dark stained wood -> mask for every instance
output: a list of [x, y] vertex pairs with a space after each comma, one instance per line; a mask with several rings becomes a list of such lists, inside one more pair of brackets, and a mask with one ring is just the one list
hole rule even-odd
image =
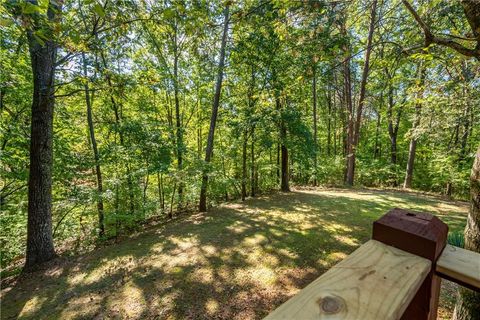
[[[446, 246], [448, 230], [448, 226], [439, 219], [431, 214], [406, 210], [395, 208], [373, 223], [373, 228], [372, 239], [376, 240], [408, 252], [431, 260], [434, 264]], [[441, 279], [434, 273], [434, 266], [401, 318], [407, 320], [413, 320], [436, 319], [440, 286]]]

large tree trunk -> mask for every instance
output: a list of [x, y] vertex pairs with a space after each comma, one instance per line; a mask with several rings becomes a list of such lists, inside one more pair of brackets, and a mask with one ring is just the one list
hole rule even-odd
[[[210, 163], [213, 150], [214, 139], [214, 135], [219, 104], [220, 100], [223, 76], [224, 63], [225, 57], [225, 51], [227, 39], [228, 32], [229, 18], [229, 4], [227, 3], [224, 13], [224, 25], [221, 46], [220, 55], [217, 78], [215, 90], [214, 101], [213, 101], [211, 118], [206, 150], [205, 161], [207, 164]], [[204, 212], [207, 210], [207, 204], [206, 200], [208, 183], [208, 178], [207, 169], [205, 168], [203, 172], [202, 179], [200, 194], [199, 207], [199, 211]]]
[[[52, 233], [52, 176], [53, 154], [53, 136], [54, 94], [55, 67], [57, 52], [57, 44], [52, 40], [54, 29], [49, 25], [58, 21], [61, 8], [60, 2], [50, 3], [48, 11], [48, 24], [42, 22], [40, 16], [31, 16], [37, 23], [32, 23], [27, 32], [34, 86], [31, 117], [30, 154], [28, 189], [28, 213], [26, 259], [24, 270], [29, 271], [35, 269], [38, 265], [55, 257]], [[41, 44], [34, 34], [39, 29], [46, 29], [51, 32], [50, 39]], [[37, 1], [31, 0], [32, 5], [38, 5]]]
[[[403, 188], [411, 188], [412, 184], [414, 168], [415, 156], [416, 156], [417, 138], [415, 130], [416, 130], [420, 123], [421, 109], [422, 106], [420, 102], [417, 102], [415, 106], [415, 116], [412, 128], [412, 136], [410, 141], [406, 172]], [[426, 69], [423, 65], [419, 65], [419, 74], [420, 72], [419, 87], [417, 93], [417, 101], [421, 99], [423, 96], [425, 80], [426, 73]]]
[[[287, 132], [286, 125], [282, 119], [280, 122], [280, 126], [281, 158], [281, 191], [288, 192], [290, 191], [289, 184], [289, 169], [288, 154], [288, 150], [285, 143], [286, 139]], [[281, 105], [280, 98], [277, 94], [276, 101], [276, 106], [277, 110], [281, 110], [282, 106]]]
[[[103, 182], [100, 164], [99, 154], [95, 134], [93, 120], [92, 108], [92, 104], [93, 98], [90, 97], [90, 92], [89, 88], [88, 81], [85, 81], [84, 87], [85, 93], [85, 97], [87, 109], [87, 121], [88, 125], [90, 142], [91, 144], [94, 157], [95, 165], [95, 170], [97, 182], [97, 193], [98, 191], [97, 199], [98, 221], [99, 237], [103, 237], [105, 232], [104, 221], [104, 208], [102, 195], [103, 193]], [[85, 53], [82, 53], [83, 71], [84, 77], [87, 78], [88, 76], [87, 67], [87, 63]]]
[[[352, 186], [354, 182], [355, 162], [356, 156], [356, 149], [358, 145], [360, 133], [361, 119], [366, 96], [366, 86], [369, 70], [369, 65], [373, 38], [373, 34], [375, 27], [376, 12], [377, 0], [374, 0], [372, 4], [369, 30], [364, 65], [360, 87], [360, 91], [358, 105], [356, 110], [355, 119], [353, 126], [353, 130], [351, 130], [349, 125], [350, 138], [348, 139], [347, 162], [347, 171], [346, 184]], [[352, 123], [353, 121], [353, 116], [349, 118]]]
[[[471, 189], [470, 190], [471, 201], [469, 213], [465, 230], [465, 249], [477, 252], [480, 252], [480, 146], [477, 151], [471, 173], [470, 182]], [[454, 320], [476, 320], [480, 319], [480, 293], [461, 287], [459, 290], [459, 295], [455, 309], [454, 316]]]

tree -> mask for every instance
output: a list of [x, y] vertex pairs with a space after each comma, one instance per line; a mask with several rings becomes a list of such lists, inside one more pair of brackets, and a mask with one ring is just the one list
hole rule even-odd
[[[224, 12], [224, 18], [223, 33], [221, 42], [220, 55], [218, 65], [218, 72], [216, 81], [214, 98], [211, 115], [210, 125], [205, 156], [205, 163], [209, 164], [211, 160], [213, 149], [215, 128], [217, 119], [221, 93], [224, 67], [225, 61], [226, 42], [227, 42], [229, 22], [229, 10], [230, 4], [227, 2]], [[207, 210], [207, 197], [208, 177], [207, 168], [205, 168], [202, 175], [202, 180], [199, 204], [199, 211], [204, 212]]]
[[417, 89], [416, 99], [415, 106], [415, 112], [414, 119], [411, 132], [411, 137], [409, 146], [409, 150], [407, 163], [406, 172], [403, 188], [411, 188], [412, 184], [416, 151], [418, 138], [417, 137], [418, 133], [416, 131], [420, 123], [421, 111], [422, 101], [425, 82], [426, 72], [426, 67], [420, 63], [418, 67], [419, 79]]
[[[452, 35], [448, 37], [435, 35], [413, 7], [408, 0], [402, 0], [403, 4], [411, 14], [417, 23], [422, 29], [424, 37], [424, 44], [408, 49], [409, 52], [414, 49], [425, 48], [433, 44], [435, 44], [448, 47], [467, 57], [474, 57], [480, 60], [480, 8], [477, 0], [460, 0], [460, 4], [462, 5], [466, 20], [467, 20], [471, 30], [469, 34], [473, 35], [470, 38], [456, 37]], [[457, 39], [477, 42], [473, 49], [466, 46], [455, 40]]]
[[[480, 199], [480, 146], [477, 150], [470, 177], [470, 207], [467, 219], [467, 224], [465, 228], [465, 249], [477, 252], [480, 252]], [[461, 287], [459, 289], [459, 294], [455, 308], [454, 317], [455, 320], [476, 320], [480, 319], [480, 315], [478, 312], [480, 305], [480, 294], [472, 290]]]
[[[366, 97], [366, 87], [370, 64], [370, 57], [372, 49], [372, 45], [373, 35], [375, 27], [377, 0], [374, 0], [371, 7], [370, 23], [366, 48], [364, 65], [357, 108], [354, 115], [350, 107], [349, 112], [349, 119], [347, 143], [347, 157], [346, 180], [347, 185], [353, 186], [354, 181], [356, 150], [359, 141], [362, 115]], [[348, 71], [347, 77], [349, 77], [349, 69]]]
[[94, 158], [95, 164], [95, 173], [97, 181], [97, 189], [98, 193], [97, 198], [98, 222], [99, 233], [99, 237], [103, 237], [105, 234], [104, 216], [103, 191], [103, 181], [99, 154], [95, 132], [94, 128], [92, 107], [93, 101], [93, 95], [91, 98], [90, 91], [88, 80], [87, 62], [86, 58], [85, 53], [82, 53], [83, 74], [85, 78], [84, 90], [85, 92], [85, 101], [87, 109], [87, 121], [90, 141]]
[[[467, 47], [451, 38], [434, 35], [430, 29], [413, 7], [408, 0], [402, 0], [403, 3], [423, 31], [425, 43], [422, 47], [429, 47], [432, 43], [451, 48], [463, 55], [469, 57], [474, 57], [480, 61], [480, 7], [477, 0], [462, 0], [461, 4], [463, 8], [465, 16], [471, 29], [471, 33], [476, 44], [474, 48]], [[465, 234], [465, 247], [470, 250], [480, 253], [480, 151], [480, 147], [477, 151], [470, 179], [470, 191], [471, 205], [464, 234]], [[460, 288], [459, 292], [459, 296], [456, 304], [454, 316], [454, 320], [480, 319], [480, 315], [477, 310], [480, 310], [480, 293], [464, 288]]]
[[[52, 175], [53, 153], [53, 120], [55, 101], [54, 92], [57, 51], [58, 45], [56, 41], [58, 34], [57, 28], [61, 13], [61, 1], [53, 1], [48, 4], [46, 16], [35, 10], [32, 14], [23, 14], [27, 22], [27, 34], [34, 85], [31, 120], [30, 149], [30, 166], [28, 186], [28, 231], [25, 267], [26, 271], [34, 269], [41, 263], [48, 261], [55, 257], [55, 253], [52, 234]], [[38, 1], [31, 0], [26, 3], [38, 8]], [[38, 36], [43, 34], [43, 39]]]

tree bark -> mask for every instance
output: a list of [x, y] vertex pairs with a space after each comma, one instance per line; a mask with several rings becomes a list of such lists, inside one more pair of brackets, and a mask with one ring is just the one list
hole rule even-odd
[[377, 114], [375, 136], [374, 155], [374, 159], [375, 159], [379, 158], [380, 154], [380, 148], [381, 148], [379, 140], [380, 133], [381, 117], [381, 106], [378, 107]]
[[95, 171], [97, 182], [97, 193], [98, 191], [97, 199], [98, 221], [99, 237], [103, 237], [105, 233], [104, 218], [104, 208], [102, 194], [103, 196], [103, 182], [100, 163], [99, 154], [95, 134], [93, 120], [92, 107], [93, 97], [90, 96], [90, 92], [88, 83], [87, 78], [88, 80], [87, 63], [85, 53], [82, 53], [83, 73], [85, 80], [84, 88], [85, 92], [85, 98], [87, 110], [87, 120], [89, 132], [89, 136], [94, 158], [95, 164]]
[[[281, 152], [281, 191], [286, 192], [290, 192], [289, 183], [289, 169], [288, 154], [288, 150], [285, 144], [286, 140], [287, 131], [286, 126], [283, 120], [280, 120], [280, 136], [281, 148], [280, 146]], [[281, 110], [282, 108], [279, 95], [277, 93], [276, 102], [276, 106], [277, 110]]]
[[[465, 249], [480, 253], [480, 147], [479, 147], [476, 154], [470, 177], [470, 195], [471, 199], [470, 208], [464, 235], [465, 235]], [[456, 305], [453, 320], [480, 320], [480, 293], [461, 287], [459, 289], [459, 294]]]
[[[183, 167], [183, 136], [180, 111], [179, 92], [178, 65], [179, 56], [178, 52], [177, 35], [177, 25], [175, 21], [174, 34], [174, 75], [174, 92], [175, 110], [176, 132], [176, 142], [177, 164], [177, 169], [181, 174]], [[183, 191], [184, 187], [181, 177], [178, 186], [178, 208], [181, 209], [183, 204]]]
[[[34, 270], [38, 265], [51, 259], [56, 256], [54, 248], [52, 232], [52, 177], [53, 155], [53, 122], [55, 101], [54, 96], [55, 68], [58, 44], [53, 40], [56, 37], [54, 27], [50, 24], [57, 23], [60, 16], [61, 2], [59, 1], [54, 3], [50, 3], [47, 14], [48, 22], [43, 24], [41, 17], [37, 14], [30, 16], [36, 21], [27, 28], [27, 33], [34, 87], [32, 103], [30, 145], [30, 158], [28, 188], [28, 213], [26, 259], [24, 271]], [[42, 45], [34, 35], [37, 30], [46, 28], [50, 34], [48, 39]], [[38, 5], [37, 0], [29, 0], [34, 5]]]
[[[343, 99], [346, 111], [343, 115], [344, 121], [343, 148], [343, 152], [346, 158], [346, 168], [344, 172], [344, 181], [349, 185], [353, 185], [353, 177], [355, 160], [351, 161], [351, 157], [354, 156], [352, 149], [353, 145], [352, 140], [354, 128], [353, 123], [353, 106], [352, 97], [351, 74], [351, 69], [349, 53], [349, 44], [347, 43], [343, 49], [346, 56], [347, 56], [343, 63]], [[348, 37], [345, 20], [342, 25], [342, 29], [341, 31], [343, 36]]]
[[360, 87], [360, 91], [358, 104], [355, 116], [355, 121], [353, 121], [353, 115], [350, 115], [350, 122], [355, 122], [349, 125], [349, 134], [347, 156], [347, 172], [346, 181], [347, 185], [352, 186], [354, 182], [355, 163], [356, 155], [356, 149], [359, 141], [361, 121], [362, 114], [366, 96], [366, 86], [369, 70], [369, 66], [373, 37], [375, 26], [376, 12], [377, 0], [374, 0], [372, 4], [369, 30], [364, 65]]
[[251, 180], [251, 197], [255, 197], [256, 193], [255, 173], [255, 162], [254, 143], [255, 142], [254, 137], [255, 128], [256, 127], [252, 126], [251, 137]]
[[[313, 135], [314, 141], [314, 174], [313, 185], [316, 186], [317, 184], [317, 165], [318, 167], [317, 158], [317, 104], [317, 93], [316, 74], [316, 70], [315, 61], [314, 64], [312, 68], [313, 70], [312, 90], [313, 106], [313, 121], [314, 137]], [[330, 131], [328, 133], [328, 143], [331, 143], [330, 142]], [[329, 144], [328, 145], [328, 154], [329, 152]], [[330, 126], [329, 128], [328, 126], [328, 130], [330, 130]]]
[[[332, 95], [329, 89], [327, 96], [327, 106], [328, 110], [327, 119], [327, 156], [330, 156], [331, 154], [331, 143], [332, 139], [331, 135], [332, 129], [331, 119], [332, 111]], [[335, 136], [334, 139], [335, 141]]]
[[242, 157], [242, 172], [241, 193], [241, 197], [242, 201], [244, 201], [247, 195], [246, 187], [247, 175], [247, 150], [248, 136], [247, 131], [248, 130], [244, 129], [243, 136]]
[[163, 181], [163, 177], [161, 173], [159, 172], [157, 172], [157, 181], [158, 193], [158, 197], [161, 211], [162, 215], [165, 211], [165, 195]]
[[397, 140], [399, 125], [401, 114], [401, 108], [397, 113], [395, 119], [394, 118], [393, 113], [395, 105], [394, 98], [394, 91], [392, 86], [390, 82], [392, 77], [388, 71], [389, 70], [385, 70], [389, 82], [388, 87], [388, 106], [387, 111], [388, 129], [391, 145], [390, 151], [391, 161], [392, 166], [397, 164]]
[[276, 179], [278, 185], [280, 182], [280, 149], [280, 143], [277, 143], [276, 158]]
[[[228, 35], [229, 17], [229, 4], [227, 3], [224, 13], [224, 26], [221, 44], [219, 64], [213, 104], [212, 109], [211, 118], [206, 150], [205, 159], [206, 164], [210, 163], [213, 150], [214, 140], [214, 135], [221, 93], [225, 55], [226, 44]], [[208, 178], [207, 167], [203, 171], [199, 205], [199, 211], [204, 213], [207, 209], [207, 204], [206, 200], [208, 183]]]

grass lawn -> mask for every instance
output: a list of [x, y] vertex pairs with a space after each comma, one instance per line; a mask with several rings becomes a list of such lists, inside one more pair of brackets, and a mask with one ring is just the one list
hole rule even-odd
[[[115, 318], [143, 319], [260, 319], [370, 238], [372, 222], [391, 208], [396, 207], [432, 212], [449, 224], [451, 230], [463, 230], [469, 205], [462, 202], [450, 202], [433, 197], [389, 191], [328, 189], [294, 191], [287, 194], [279, 193], [242, 202], [229, 203], [213, 209], [208, 213], [182, 217], [114, 245], [102, 248], [75, 258], [61, 259], [45, 270], [28, 276], [2, 290], [1, 319], [29, 318], [36, 319], [92, 319]], [[449, 319], [455, 287], [448, 283], [442, 291], [440, 318]]]

